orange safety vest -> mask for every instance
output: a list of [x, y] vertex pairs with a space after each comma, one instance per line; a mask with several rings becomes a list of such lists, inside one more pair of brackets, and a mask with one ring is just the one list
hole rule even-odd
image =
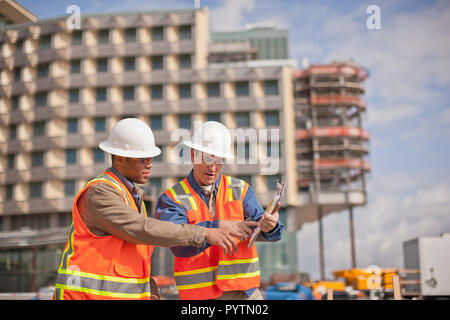
[[[84, 186], [74, 199], [72, 212], [73, 222], [70, 228], [69, 235], [63, 254], [62, 261], [58, 271], [53, 298], [57, 300], [85, 299], [141, 299], [148, 300], [151, 296], [150, 286], [151, 262], [151, 257], [153, 250], [153, 246], [141, 244], [134, 244], [127, 242], [112, 235], [108, 236], [97, 236], [90, 232], [82, 220], [78, 211], [77, 202], [80, 196], [95, 183], [106, 183], [117, 189], [121, 194], [125, 203], [130, 206], [139, 213], [134, 200], [128, 190], [114, 173], [106, 171]], [[147, 215], [144, 205], [144, 214]]]
[[[239, 251], [231, 256], [224, 254], [222, 249], [216, 245], [211, 246], [196, 256], [185, 258], [175, 256], [174, 265], [174, 275], [179, 293], [180, 299], [212, 299], [221, 296], [223, 291], [246, 290], [260, 286], [260, 276], [259, 261], [256, 247], [253, 243], [252, 248], [247, 248], [249, 239], [243, 242], [236, 239]], [[248, 189], [248, 184], [241, 180], [229, 176], [221, 175], [216, 198], [216, 220], [231, 220], [244, 221], [243, 208], [243, 200]], [[207, 206], [200, 196], [196, 193], [185, 178], [164, 192], [164, 193], [185, 209], [190, 224], [195, 224], [205, 221], [213, 221]]]

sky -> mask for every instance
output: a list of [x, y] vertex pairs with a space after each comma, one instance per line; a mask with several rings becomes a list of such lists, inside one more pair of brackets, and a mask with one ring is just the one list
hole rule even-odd
[[[283, 0], [205, 0], [200, 3], [210, 9], [210, 30], [215, 31], [243, 30], [249, 23], [273, 23], [279, 28], [288, 29], [290, 57], [297, 60], [300, 66], [303, 58], [307, 58], [310, 64], [322, 64], [341, 59], [351, 59], [369, 70], [371, 76], [365, 81], [367, 109], [362, 125], [371, 134], [369, 159], [372, 169], [368, 177], [368, 201], [366, 206], [354, 209], [354, 217], [357, 266], [363, 268], [373, 265], [384, 267], [403, 267], [403, 242], [422, 236], [437, 236], [450, 230], [450, 1], [399, 0], [394, 1], [320, 0], [301, 1]], [[192, 8], [195, 1], [175, 0], [156, 1], [144, 0], [114, 0], [66, 1], [18, 0], [42, 19], [65, 15], [68, 6], [74, 4], [80, 7], [82, 13], [92, 13], [162, 9]], [[323, 219], [326, 270], [327, 277], [331, 278], [329, 271], [351, 267], [348, 212], [332, 213]], [[319, 277], [318, 224], [314, 222], [303, 226], [297, 234], [299, 271], [307, 272], [313, 277]], [[367, 22], [373, 13], [366, 8], [376, 4], [380, 10], [380, 29], [368, 29]]]

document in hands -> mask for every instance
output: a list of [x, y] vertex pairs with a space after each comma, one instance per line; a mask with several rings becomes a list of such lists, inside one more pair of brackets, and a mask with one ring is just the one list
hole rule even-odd
[[[265, 211], [264, 215], [272, 215], [275, 207], [279, 201], [280, 201], [285, 189], [286, 185], [286, 180], [285, 180], [281, 182], [281, 183], [277, 181], [277, 188], [275, 193], [268, 206]], [[249, 242], [248, 245], [249, 249], [252, 246], [255, 240], [261, 231], [260, 227], [258, 225], [258, 227], [254, 229]]]

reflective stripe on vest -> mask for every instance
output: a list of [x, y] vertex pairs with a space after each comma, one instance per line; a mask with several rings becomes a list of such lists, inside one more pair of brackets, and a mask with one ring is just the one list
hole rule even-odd
[[184, 290], [189, 289], [200, 288], [212, 285], [216, 283], [216, 277], [218, 266], [213, 266], [215, 267], [210, 267], [188, 271], [178, 272], [174, 272], [174, 276], [176, 281], [178, 290]]
[[189, 190], [184, 181], [181, 181], [176, 184], [173, 187], [169, 188], [169, 191], [172, 195], [177, 203], [178, 203], [184, 208], [188, 211], [191, 210], [197, 210], [197, 207], [193, 198]]
[[237, 200], [241, 200], [242, 192], [245, 186], [245, 182], [244, 181], [230, 176], [226, 176], [227, 184], [227, 192], [228, 200], [230, 201]]
[[229, 279], [244, 278], [252, 277], [260, 275], [259, 258], [255, 256], [255, 258], [235, 260], [231, 260], [219, 261], [220, 268], [218, 269], [217, 280]]
[[60, 270], [58, 273], [58, 283], [56, 283], [55, 288], [60, 289], [64, 289], [94, 294], [104, 296], [122, 298], [140, 298], [150, 296], [150, 278], [146, 278], [140, 279], [105, 276], [89, 273], [82, 272], [75, 270]]

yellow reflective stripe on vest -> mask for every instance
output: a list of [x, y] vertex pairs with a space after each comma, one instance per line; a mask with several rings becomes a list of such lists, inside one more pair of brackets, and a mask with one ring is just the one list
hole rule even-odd
[[219, 261], [219, 265], [223, 265], [240, 264], [246, 264], [255, 262], [259, 262], [259, 258], [257, 257], [253, 258], [245, 259], [227, 260]]
[[217, 280], [224, 280], [240, 278], [244, 278], [255, 277], [260, 275], [260, 271], [259, 270], [251, 273], [243, 273], [227, 275], [217, 275]]
[[171, 194], [176, 202], [182, 206], [186, 211], [194, 210], [198, 210], [196, 203], [187, 186], [184, 182], [185, 181], [180, 181], [172, 187], [168, 189]]
[[[179, 182], [185, 192], [186, 195], [191, 195], [189, 189], [183, 180]], [[189, 200], [193, 209], [193, 210], [197, 210], [197, 207], [195, 202], [192, 196], [189, 196]]]
[[231, 279], [240, 278], [246, 278], [260, 275], [259, 262], [258, 256], [254, 258], [244, 259], [229, 260], [219, 261], [219, 266], [217, 274], [217, 280]]
[[87, 288], [85, 288], [73, 286], [61, 284], [55, 284], [55, 288], [60, 289], [62, 294], [63, 289], [64, 290], [69, 290], [81, 292], [98, 295], [108, 297], [118, 298], [133, 299], [137, 299], [146, 297], [150, 297], [151, 293], [149, 292], [145, 292], [138, 294], [121, 293], [117, 292], [113, 292], [103, 291]]
[[216, 284], [216, 277], [218, 266], [213, 266], [215, 267], [210, 267], [192, 270], [179, 272], [174, 272], [174, 276], [176, 281], [178, 291], [179, 290], [183, 290], [201, 288], [214, 285]]
[[63, 289], [94, 294], [103, 296], [129, 298], [135, 298], [150, 297], [150, 278], [126, 278], [88, 273], [75, 270], [59, 270], [57, 277], [57, 282], [54, 287], [58, 289]]

